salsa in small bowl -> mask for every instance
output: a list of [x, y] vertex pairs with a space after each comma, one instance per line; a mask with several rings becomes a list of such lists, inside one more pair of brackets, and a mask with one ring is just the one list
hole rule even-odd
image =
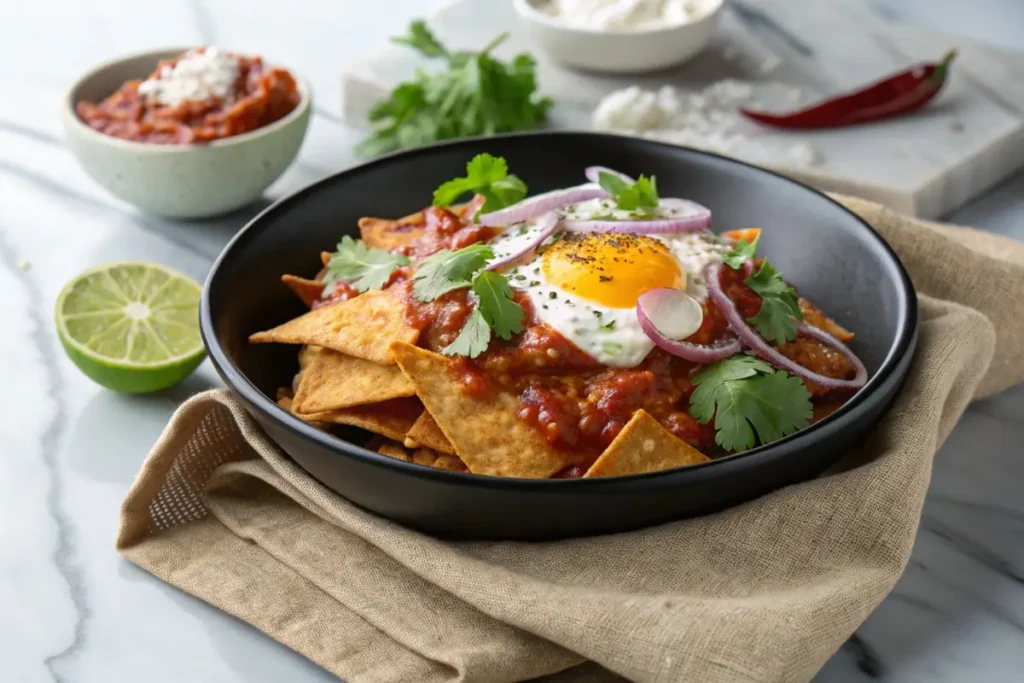
[[68, 145], [89, 174], [114, 195], [146, 211], [173, 217], [194, 218], [223, 214], [255, 200], [294, 160], [305, 134], [310, 114], [311, 94], [307, 83], [291, 70], [268, 64], [261, 58], [205, 47], [152, 52], [112, 61], [88, 73], [69, 89], [62, 106], [61, 116]]

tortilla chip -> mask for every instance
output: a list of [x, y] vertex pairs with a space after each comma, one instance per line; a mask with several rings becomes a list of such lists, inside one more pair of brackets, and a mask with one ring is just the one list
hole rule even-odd
[[408, 462], [412, 461], [410, 455], [406, 449], [399, 444], [393, 441], [388, 441], [381, 445], [377, 450], [378, 453], [394, 458]]
[[321, 260], [323, 268], [328, 268], [329, 264], [332, 257], [332, 252], [322, 251], [320, 255]]
[[321, 347], [313, 345], [303, 345], [298, 352], [298, 361], [300, 372], [306, 369], [323, 349]]
[[425, 218], [423, 211], [395, 220], [366, 217], [360, 219], [358, 223], [362, 240], [367, 247], [389, 250], [389, 251], [417, 243], [423, 237]]
[[312, 420], [305, 416], [296, 414], [293, 409], [293, 398], [291, 389], [284, 387], [277, 389], [277, 404], [284, 409], [299, 418], [318, 429], [326, 431], [328, 426], [326, 423]]
[[432, 416], [425, 410], [406, 435], [405, 444], [408, 448], [416, 448], [425, 447], [441, 453], [454, 455], [455, 451], [451, 443], [440, 429]]
[[391, 350], [396, 362], [413, 384], [421, 400], [468, 469], [475, 474], [527, 478], [546, 478], [564, 468], [571, 461], [568, 455], [552, 448], [539, 432], [517, 418], [518, 398], [506, 392], [493, 391], [487, 398], [477, 399], [465, 395], [449, 373], [450, 359], [401, 341], [392, 343]]
[[395, 363], [387, 346], [394, 340], [413, 343], [419, 338], [419, 331], [405, 323], [405, 306], [393, 293], [383, 290], [372, 290], [349, 300], [320, 307], [270, 330], [252, 334], [249, 338], [250, 343], [276, 343], [317, 345], [359, 358], [387, 365]]
[[380, 403], [317, 413], [306, 413], [298, 415], [302, 420], [355, 426], [366, 430], [401, 442], [424, 408], [417, 398], [398, 398]]
[[317, 413], [355, 406], [376, 403], [396, 398], [415, 396], [415, 390], [400, 369], [394, 365], [383, 365], [326, 349], [318, 353], [302, 374], [302, 378], [296, 393], [293, 408], [297, 413]]
[[313, 303], [320, 299], [324, 289], [324, 283], [320, 281], [307, 279], [287, 274], [281, 276], [281, 281], [293, 291], [303, 302], [308, 307], [312, 307]]
[[411, 452], [397, 443], [389, 442], [380, 446], [376, 452], [398, 459], [426, 466], [453, 471], [468, 471], [466, 466], [456, 455], [438, 454], [427, 448], [416, 449]]
[[710, 459], [665, 429], [660, 423], [645, 411], [639, 409], [610, 445], [584, 475], [584, 478], [631, 475], [659, 471], [706, 462]]
[[806, 299], [801, 297], [798, 303], [805, 322], [830, 334], [841, 342], [846, 343], [850, 341], [854, 338], [854, 334], [844, 328], [828, 317], [819, 309]]

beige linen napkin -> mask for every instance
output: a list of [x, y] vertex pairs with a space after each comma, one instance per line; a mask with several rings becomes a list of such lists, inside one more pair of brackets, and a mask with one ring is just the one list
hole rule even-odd
[[993, 393], [1024, 379], [1024, 245], [968, 229], [912, 221], [864, 201], [842, 200], [873, 224], [901, 255], [921, 294], [921, 332], [918, 353], [900, 397], [845, 468], [720, 513], [625, 534], [550, 543], [446, 542], [415, 533], [354, 507], [311, 479], [273, 445], [229, 392], [212, 390], [183, 404], [150, 454], [123, 505], [117, 548], [130, 560], [165, 581], [244, 620], [349, 682], [513, 681], [551, 675], [552, 679], [723, 682], [808, 681], [892, 588], [910, 556], [935, 452], [972, 398]]

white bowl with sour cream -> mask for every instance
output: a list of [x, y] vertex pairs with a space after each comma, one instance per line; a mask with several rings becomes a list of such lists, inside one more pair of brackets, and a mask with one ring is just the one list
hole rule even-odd
[[524, 28], [532, 40], [554, 60], [566, 66], [590, 71], [610, 73], [639, 73], [664, 69], [682, 63], [702, 51], [714, 36], [725, 0], [512, 0]]

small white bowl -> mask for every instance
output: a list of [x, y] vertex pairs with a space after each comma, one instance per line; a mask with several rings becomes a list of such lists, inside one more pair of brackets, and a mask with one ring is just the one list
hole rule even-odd
[[571, 26], [538, 7], [548, 0], [512, 0], [524, 28], [535, 43], [555, 60], [568, 66], [590, 71], [612, 73], [638, 73], [664, 69], [681, 63], [696, 55], [708, 45], [717, 27], [724, 0], [693, 0], [700, 10], [697, 16], [689, 21], [657, 28], [626, 31], [605, 31]]
[[311, 110], [311, 92], [305, 81], [289, 69], [297, 83], [301, 99], [297, 107], [285, 117], [251, 132], [205, 144], [187, 145], [169, 145], [135, 142], [109, 136], [92, 129], [76, 113], [76, 104], [84, 100], [99, 102], [114, 92], [127, 80], [145, 78], [155, 69], [158, 62], [185, 52], [187, 48], [145, 53], [124, 58], [103, 65], [86, 74], [66, 92], [60, 112], [67, 143], [79, 162], [92, 178], [115, 196], [146, 211], [176, 218], [199, 218], [223, 214], [254, 201], [294, 161], [307, 129]]

